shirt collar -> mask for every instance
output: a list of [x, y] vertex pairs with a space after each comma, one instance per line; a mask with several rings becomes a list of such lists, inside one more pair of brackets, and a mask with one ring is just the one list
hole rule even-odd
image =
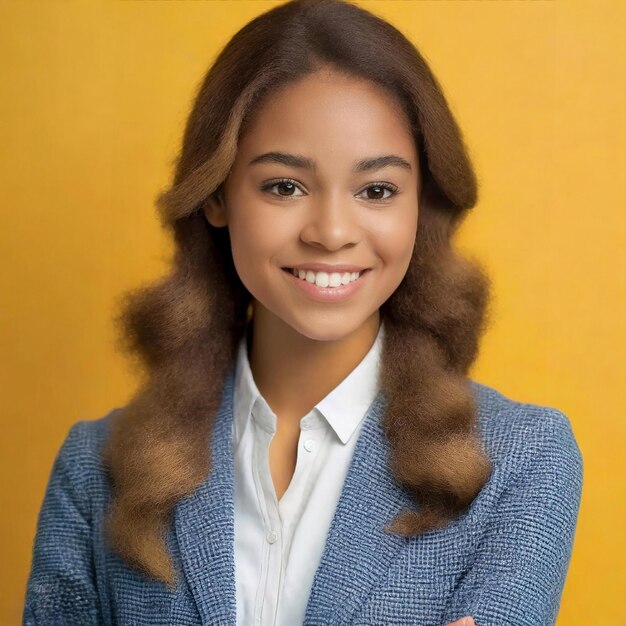
[[[330, 392], [314, 407], [335, 432], [342, 443], [346, 444], [353, 434], [376, 396], [379, 388], [379, 365], [384, 335], [384, 321], [381, 320], [377, 336], [370, 350], [353, 370]], [[261, 426], [272, 432], [275, 428], [276, 417], [260, 393], [252, 376], [247, 350], [247, 338], [245, 332], [238, 345], [235, 374], [234, 423], [234, 440], [236, 444], [240, 441], [254, 407], [254, 416]]]

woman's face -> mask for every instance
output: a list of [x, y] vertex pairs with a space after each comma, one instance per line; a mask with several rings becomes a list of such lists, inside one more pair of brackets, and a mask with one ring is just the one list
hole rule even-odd
[[[238, 275], [255, 300], [255, 312], [260, 304], [278, 325], [285, 324], [307, 338], [324, 341], [340, 339], [356, 331], [372, 317], [395, 290], [406, 273], [415, 241], [418, 217], [419, 175], [416, 147], [403, 111], [379, 88], [368, 82], [325, 69], [273, 93], [254, 115], [239, 142], [237, 156], [223, 189], [223, 198], [209, 200], [204, 211], [212, 226], [228, 226], [234, 262]], [[364, 271], [354, 283], [342, 284], [355, 278], [340, 265], [348, 265]], [[306, 279], [295, 277], [289, 268], [301, 267]], [[326, 266], [330, 286], [326, 275], [319, 273], [316, 264]], [[340, 279], [341, 287], [332, 287]]]

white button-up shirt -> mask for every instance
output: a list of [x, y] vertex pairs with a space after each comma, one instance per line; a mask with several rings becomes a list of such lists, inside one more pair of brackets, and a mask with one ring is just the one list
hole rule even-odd
[[377, 337], [369, 352], [343, 381], [301, 419], [295, 471], [287, 490], [279, 501], [276, 496], [269, 465], [269, 446], [276, 429], [277, 418], [259, 391], [251, 375], [245, 333], [239, 345], [236, 364], [233, 430], [233, 447], [235, 478], [235, 564], [237, 619], [238, 626], [295, 626], [303, 622], [314, 575], [319, 564], [329, 529], [364, 418], [379, 389], [379, 363], [385, 324], [381, 321]]

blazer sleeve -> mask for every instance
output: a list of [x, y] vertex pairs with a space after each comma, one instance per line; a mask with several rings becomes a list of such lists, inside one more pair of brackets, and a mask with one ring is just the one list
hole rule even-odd
[[544, 412], [536, 429], [527, 429], [522, 435], [522, 449], [527, 457], [523, 469], [503, 492], [476, 552], [474, 561], [453, 592], [446, 609], [444, 623], [452, 622], [466, 615], [472, 616], [478, 626], [551, 626], [555, 624], [571, 555], [582, 491], [583, 473], [582, 455], [573, 434], [568, 418], [558, 410], [534, 406]]
[[92, 552], [91, 516], [88, 494], [86, 488], [88, 471], [83, 463], [88, 443], [84, 434], [86, 422], [77, 422], [71, 428], [56, 457], [50, 474], [38, 520], [32, 555], [31, 571], [27, 582], [23, 621], [23, 626], [87, 626], [101, 623], [98, 596], [96, 588]]

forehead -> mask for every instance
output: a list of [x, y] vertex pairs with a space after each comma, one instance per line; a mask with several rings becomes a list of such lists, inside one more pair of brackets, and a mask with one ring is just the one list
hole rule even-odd
[[414, 139], [405, 113], [393, 97], [383, 88], [363, 79], [332, 71], [322, 70], [282, 87], [268, 95], [252, 114], [240, 138], [237, 161], [247, 161], [260, 151], [275, 150], [291, 151], [308, 155], [316, 161], [331, 158], [337, 163], [345, 159], [352, 162], [357, 158], [387, 152], [399, 153], [417, 167], [417, 157]]

